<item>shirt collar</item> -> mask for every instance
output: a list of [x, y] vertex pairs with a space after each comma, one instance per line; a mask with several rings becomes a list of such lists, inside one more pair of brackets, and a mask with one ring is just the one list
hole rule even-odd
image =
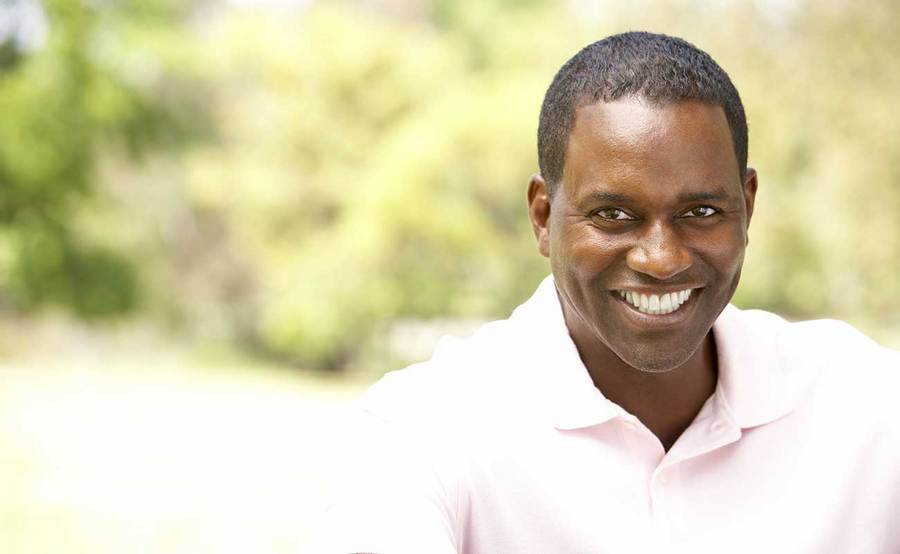
[[750, 428], [768, 423], [785, 415], [793, 409], [794, 401], [784, 367], [780, 364], [777, 342], [777, 331], [771, 326], [755, 321], [733, 305], [728, 305], [713, 326], [717, 349], [719, 366], [719, 382], [716, 393], [720, 395], [725, 409], [729, 411], [736, 424], [742, 428]]
[[604, 397], [594, 385], [568, 332], [552, 274], [543, 280], [531, 298], [513, 312], [513, 319], [518, 318], [528, 327], [530, 336], [540, 337], [538, 342], [528, 349], [530, 358], [527, 362], [535, 368], [537, 394], [555, 427], [559, 429], [576, 429], [600, 424], [623, 414], [624, 410]]
[[[616, 417], [628, 416], [624, 409], [606, 398], [594, 385], [568, 332], [552, 275], [543, 280], [531, 298], [514, 312], [512, 319], [518, 319], [530, 328], [530, 336], [540, 337], [527, 362], [537, 367], [539, 395], [555, 427], [559, 429], [575, 429], [598, 425]], [[775, 331], [767, 327], [753, 324], [734, 306], [728, 305], [713, 326], [719, 360], [719, 381], [715, 394], [717, 403], [740, 428], [747, 428], [761, 425], [782, 417], [792, 409], [793, 405], [784, 374], [778, 362]]]

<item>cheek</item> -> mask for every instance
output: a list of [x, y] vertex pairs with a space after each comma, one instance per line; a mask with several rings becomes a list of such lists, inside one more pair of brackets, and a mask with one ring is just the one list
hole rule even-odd
[[706, 238], [700, 251], [703, 259], [710, 266], [725, 280], [729, 281], [739, 273], [743, 263], [745, 247], [745, 234], [742, 228], [735, 227]]
[[576, 275], [582, 278], [593, 278], [611, 267], [623, 247], [615, 241], [603, 236], [588, 224], [578, 225], [561, 226], [551, 242], [551, 257], [556, 259], [559, 269], [565, 269], [567, 273]]

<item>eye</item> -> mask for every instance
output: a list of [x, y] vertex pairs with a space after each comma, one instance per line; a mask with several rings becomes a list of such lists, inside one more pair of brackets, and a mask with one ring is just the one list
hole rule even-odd
[[608, 221], [628, 221], [637, 219], [623, 210], [618, 208], [604, 208], [594, 212], [593, 217]]
[[697, 218], [708, 218], [720, 212], [716, 209], [709, 206], [699, 206], [689, 210], [682, 215], [682, 217]]

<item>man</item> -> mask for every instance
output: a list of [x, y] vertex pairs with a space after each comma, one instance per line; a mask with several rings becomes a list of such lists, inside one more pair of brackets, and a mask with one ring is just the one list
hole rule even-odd
[[625, 33], [589, 45], [563, 66], [548, 89], [541, 112], [538, 139], [540, 170], [528, 185], [529, 213], [540, 253], [549, 258], [553, 274], [506, 320], [487, 324], [470, 339], [442, 341], [431, 360], [387, 375], [363, 397], [357, 423], [357, 459], [351, 461], [347, 495], [331, 514], [329, 551], [381, 553], [516, 553], [673, 552], [898, 553], [900, 542], [900, 357], [834, 320], [792, 324], [764, 311], [741, 311], [728, 304], [739, 280], [758, 183], [756, 171], [747, 167], [747, 127], [740, 97], [725, 72], [706, 54], [681, 39], [645, 33]]

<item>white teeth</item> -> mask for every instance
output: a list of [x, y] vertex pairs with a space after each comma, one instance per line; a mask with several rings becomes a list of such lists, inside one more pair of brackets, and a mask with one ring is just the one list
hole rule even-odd
[[656, 295], [639, 294], [631, 291], [617, 291], [621, 297], [636, 308], [639, 312], [656, 315], [659, 315], [671, 313], [679, 309], [691, 296], [691, 289], [681, 291]]
[[663, 294], [660, 299], [660, 312], [668, 312], [672, 310], [672, 303], [670, 294]]

